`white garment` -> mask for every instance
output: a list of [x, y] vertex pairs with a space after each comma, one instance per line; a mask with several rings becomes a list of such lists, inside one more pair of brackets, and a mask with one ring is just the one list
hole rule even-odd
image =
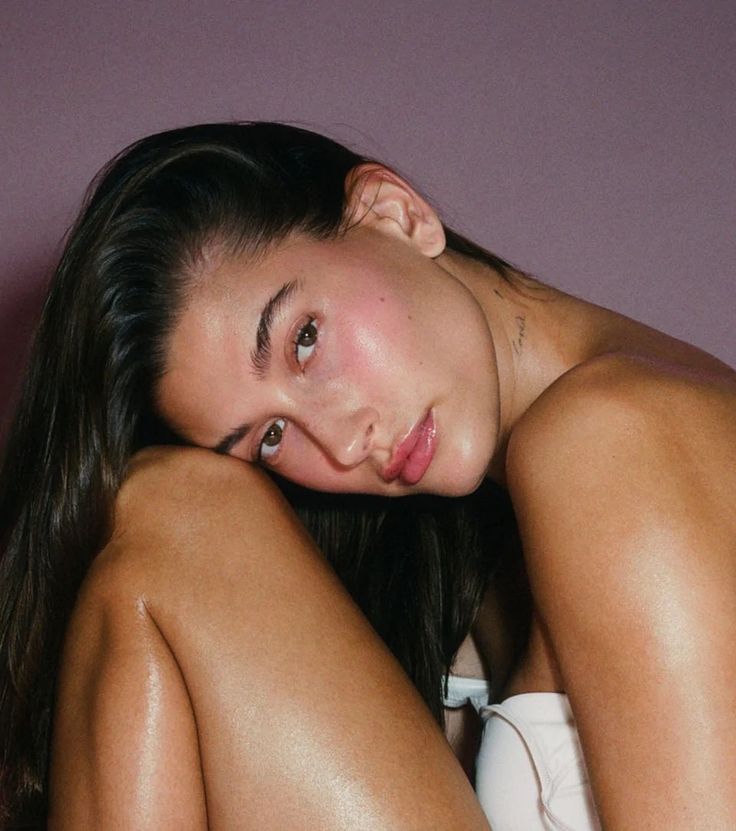
[[529, 693], [511, 696], [497, 705], [489, 705], [490, 691], [486, 681], [449, 675], [445, 706], [458, 707], [470, 702], [485, 722], [476, 763], [476, 793], [494, 831], [600, 831], [601, 826], [595, 811], [579, 740], [567, 698], [561, 693]]

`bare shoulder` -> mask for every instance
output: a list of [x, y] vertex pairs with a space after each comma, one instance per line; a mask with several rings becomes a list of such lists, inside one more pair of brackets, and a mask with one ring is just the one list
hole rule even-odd
[[665, 572], [684, 587], [692, 579], [692, 568], [700, 569], [702, 580], [716, 574], [736, 580], [736, 392], [729, 378], [710, 379], [684, 370], [619, 356], [606, 356], [569, 373], [543, 395], [524, 417], [510, 443], [507, 464], [508, 485], [518, 519], [531, 579], [537, 583], [536, 600], [540, 601], [551, 587], [579, 610], [584, 608], [591, 577], [606, 575], [620, 588], [638, 595], [648, 587], [649, 602], [656, 603], [656, 582]]
[[[736, 584], [736, 394], [729, 375], [706, 376], [685, 367], [609, 355], [574, 369], [544, 393], [519, 423], [509, 446], [507, 468], [509, 488], [517, 515], [536, 610], [545, 624], [577, 722], [597, 805], [606, 828], [732, 828], [736, 815], [736, 770], [731, 749], [736, 738], [736, 674], [733, 649], [736, 635], [733, 588]], [[706, 731], [698, 713], [710, 719]]]
[[615, 512], [615, 496], [644, 490], [652, 497], [673, 488], [689, 498], [698, 497], [704, 510], [709, 499], [724, 520], [729, 515], [734, 533], [736, 529], [733, 507], [736, 497], [736, 373], [707, 373], [682, 365], [611, 353], [579, 365], [560, 378], [530, 407], [512, 432], [507, 458], [507, 472], [512, 496], [519, 500], [585, 497], [585, 493], [607, 494], [606, 504]]
[[726, 369], [721, 372], [708, 372], [680, 363], [671, 363], [623, 353], [607, 353], [578, 365], [563, 375], [538, 398], [524, 415], [514, 431], [513, 443], [532, 441], [538, 433], [545, 434], [547, 430], [565, 428], [578, 420], [596, 422], [602, 429], [618, 416], [650, 415], [655, 418], [663, 416], [672, 424], [681, 419], [709, 424], [714, 420], [725, 438], [736, 429], [736, 372]]

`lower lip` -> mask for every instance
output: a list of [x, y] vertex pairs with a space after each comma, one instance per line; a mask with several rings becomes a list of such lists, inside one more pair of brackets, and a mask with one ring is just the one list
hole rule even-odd
[[404, 484], [415, 485], [422, 479], [432, 460], [436, 449], [436, 427], [431, 409], [419, 428], [419, 435], [414, 447], [408, 456], [400, 472], [399, 477]]

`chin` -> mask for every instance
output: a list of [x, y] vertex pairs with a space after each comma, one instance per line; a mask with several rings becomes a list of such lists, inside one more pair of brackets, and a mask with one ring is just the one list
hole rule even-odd
[[471, 470], [469, 466], [463, 467], [459, 465], [451, 472], [444, 476], [438, 471], [436, 476], [427, 476], [427, 481], [418, 483], [414, 491], [447, 497], [462, 497], [473, 493], [480, 487], [487, 475], [486, 469], [478, 470]]
[[461, 497], [469, 495], [475, 492], [481, 485], [486, 476], [482, 475], [471, 481], [466, 480], [456, 484], [452, 484], [445, 488], [441, 491], [437, 491], [438, 495], [450, 497]]
[[432, 484], [437, 487], [433, 492], [439, 495], [454, 497], [466, 496], [476, 491], [481, 485], [488, 474], [492, 448], [479, 447], [477, 443], [469, 442], [453, 454], [452, 461], [444, 464], [435, 471], [429, 470], [428, 474], [432, 474]]

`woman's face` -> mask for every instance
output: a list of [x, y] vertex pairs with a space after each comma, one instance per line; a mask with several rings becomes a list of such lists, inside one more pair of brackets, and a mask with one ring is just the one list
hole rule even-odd
[[394, 495], [413, 493], [462, 494], [474, 491], [486, 473], [498, 435], [498, 384], [493, 343], [485, 316], [471, 291], [436, 260], [419, 251], [413, 241], [389, 228], [358, 225], [337, 241], [318, 241], [302, 236], [288, 239], [256, 262], [231, 257], [205, 273], [190, 299], [171, 337], [168, 369], [158, 390], [161, 413], [179, 433], [198, 445], [225, 448], [235, 458], [263, 464], [288, 479], [316, 490]]

